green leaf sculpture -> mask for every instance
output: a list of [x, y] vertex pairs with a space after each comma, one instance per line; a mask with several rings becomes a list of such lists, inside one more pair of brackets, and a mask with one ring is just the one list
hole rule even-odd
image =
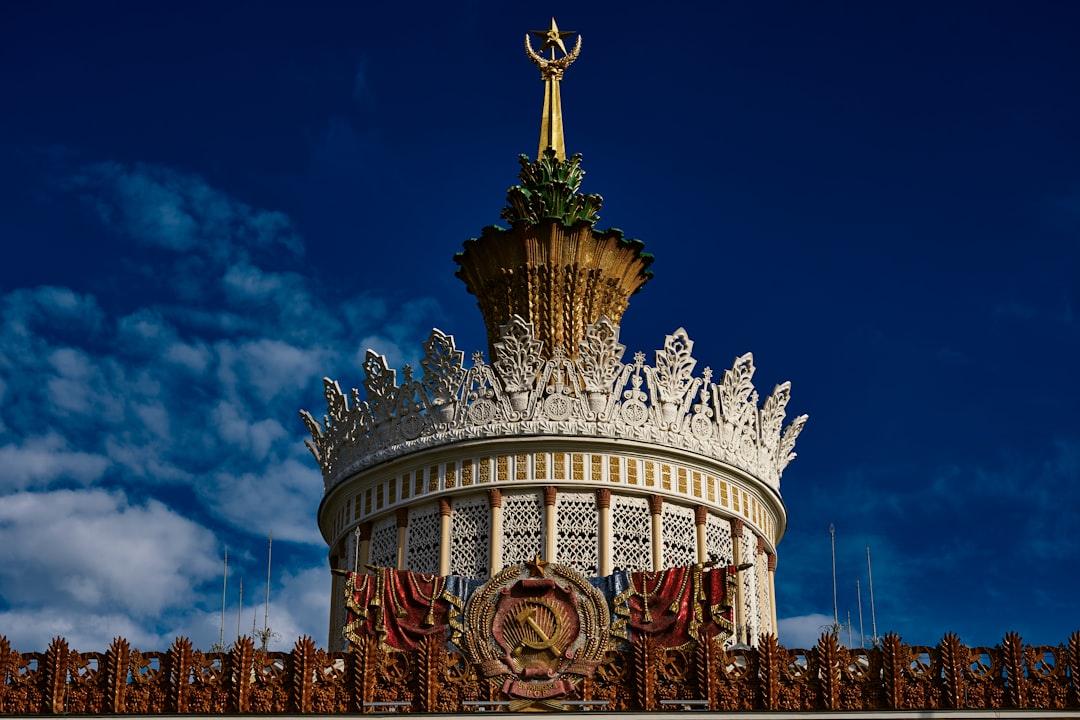
[[582, 154], [575, 154], [563, 161], [558, 160], [554, 151], [548, 148], [535, 162], [531, 162], [528, 155], [519, 155], [521, 184], [509, 188], [507, 198], [508, 206], [502, 210], [500, 217], [514, 224], [523, 222], [533, 224], [548, 219], [558, 219], [567, 227], [583, 221], [595, 225], [603, 200], [599, 194], [583, 194], [579, 192], [581, 181], [585, 173], [581, 168]]

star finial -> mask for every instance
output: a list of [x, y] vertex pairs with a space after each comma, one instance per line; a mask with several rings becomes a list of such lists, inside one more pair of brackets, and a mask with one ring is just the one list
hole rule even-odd
[[546, 568], [549, 564], [549, 562], [542, 560], [538, 554], [536, 554], [535, 559], [527, 561], [524, 564], [530, 573], [530, 577], [545, 577]]
[[577, 31], [560, 31], [554, 18], [552, 17], [549, 29], [545, 31], [530, 31], [531, 34], [543, 42], [540, 51], [542, 52], [550, 48], [554, 51], [556, 47], [560, 49], [564, 56], [568, 54], [563, 38], [574, 35]]

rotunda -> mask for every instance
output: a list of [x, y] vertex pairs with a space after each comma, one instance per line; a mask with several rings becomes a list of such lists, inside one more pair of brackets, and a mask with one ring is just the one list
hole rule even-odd
[[[526, 37], [526, 48], [546, 84], [538, 159], [521, 158], [520, 184], [511, 188], [501, 216], [510, 228], [487, 227], [456, 256], [457, 275], [476, 298], [488, 332], [488, 360], [478, 351], [468, 361], [451, 336], [435, 328], [424, 344], [419, 373], [406, 365], [399, 378], [383, 356], [367, 351], [362, 389], [344, 393], [336, 381], [324, 380], [327, 410], [321, 422], [302, 412], [312, 438], [308, 444], [322, 471], [326, 491], [317, 515], [333, 570], [362, 572], [373, 566], [444, 576], [489, 579], [505, 567], [529, 560], [563, 564], [587, 577], [716, 563], [737, 568], [732, 632], [725, 642], [755, 644], [760, 633], [776, 632], [775, 551], [785, 531], [786, 513], [778, 484], [807, 416], [783, 426], [791, 386], [780, 383], [762, 403], [753, 385], [754, 359], [746, 353], [720, 374], [699, 366], [685, 330], [674, 330], [648, 358], [642, 351], [627, 355], [618, 327], [631, 297], [649, 280], [652, 257], [618, 230], [596, 229], [601, 196], [581, 193], [581, 155], [565, 156], [559, 90], [563, 74], [580, 53], [581, 39], [568, 51], [553, 19], [537, 52]], [[329, 635], [330, 648], [341, 648], [346, 620], [343, 579], [335, 575]]]

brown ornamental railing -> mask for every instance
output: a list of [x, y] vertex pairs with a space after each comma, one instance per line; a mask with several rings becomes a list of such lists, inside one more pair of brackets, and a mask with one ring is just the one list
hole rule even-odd
[[[1076, 632], [1061, 646], [1031, 646], [1011, 632], [995, 647], [967, 647], [951, 632], [935, 646], [908, 646], [895, 633], [884, 636], [876, 649], [842, 648], [832, 634], [823, 635], [814, 649], [786, 649], [771, 635], [763, 636], [757, 648], [727, 650], [710, 641], [674, 649], [659, 648], [645, 636], [625, 650], [611, 650], [593, 675], [582, 683], [576, 700], [617, 712], [668, 709], [672, 700], [690, 701], [686, 705], [709, 710], [816, 710], [1059, 709], [1080, 707], [1080, 632]], [[260, 652], [249, 638], [240, 638], [228, 652], [202, 652], [180, 637], [167, 652], [141, 652], [119, 637], [103, 652], [75, 652], [63, 638], [54, 639], [45, 652], [19, 653], [0, 635], [0, 715], [257, 713], [261, 714], [367, 712], [393, 708], [416, 712], [454, 712], [482, 706], [502, 707], [506, 701], [499, 687], [481, 678], [462, 654], [448, 650], [443, 639], [431, 635], [415, 653], [382, 649], [372, 637], [345, 653], [321, 651], [307, 636], [298, 640], [291, 652]]]

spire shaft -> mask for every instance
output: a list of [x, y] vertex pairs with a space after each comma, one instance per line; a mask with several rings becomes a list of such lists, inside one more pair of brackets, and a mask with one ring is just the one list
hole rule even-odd
[[550, 77], [545, 79], [545, 94], [539, 146], [537, 157], [542, 157], [545, 151], [549, 149], [553, 150], [557, 159], [562, 161], [566, 159], [561, 102], [560, 81], [556, 78]]
[[[541, 159], [548, 150], [553, 151], [558, 160], [565, 161], [566, 157], [561, 103], [560, 82], [565, 69], [576, 60], [581, 48], [581, 39], [580, 34], [573, 49], [568, 52], [562, 38], [576, 34], [572, 31], [560, 31], [553, 17], [549, 29], [544, 31], [531, 31], [525, 37], [526, 51], [532, 61], [540, 69], [545, 85], [545, 95], [540, 137], [537, 159]], [[529, 36], [530, 34], [543, 41], [539, 53], [533, 49]], [[541, 54], [550, 49], [551, 57], [545, 57]], [[557, 57], [557, 49], [563, 53], [562, 57]]]

